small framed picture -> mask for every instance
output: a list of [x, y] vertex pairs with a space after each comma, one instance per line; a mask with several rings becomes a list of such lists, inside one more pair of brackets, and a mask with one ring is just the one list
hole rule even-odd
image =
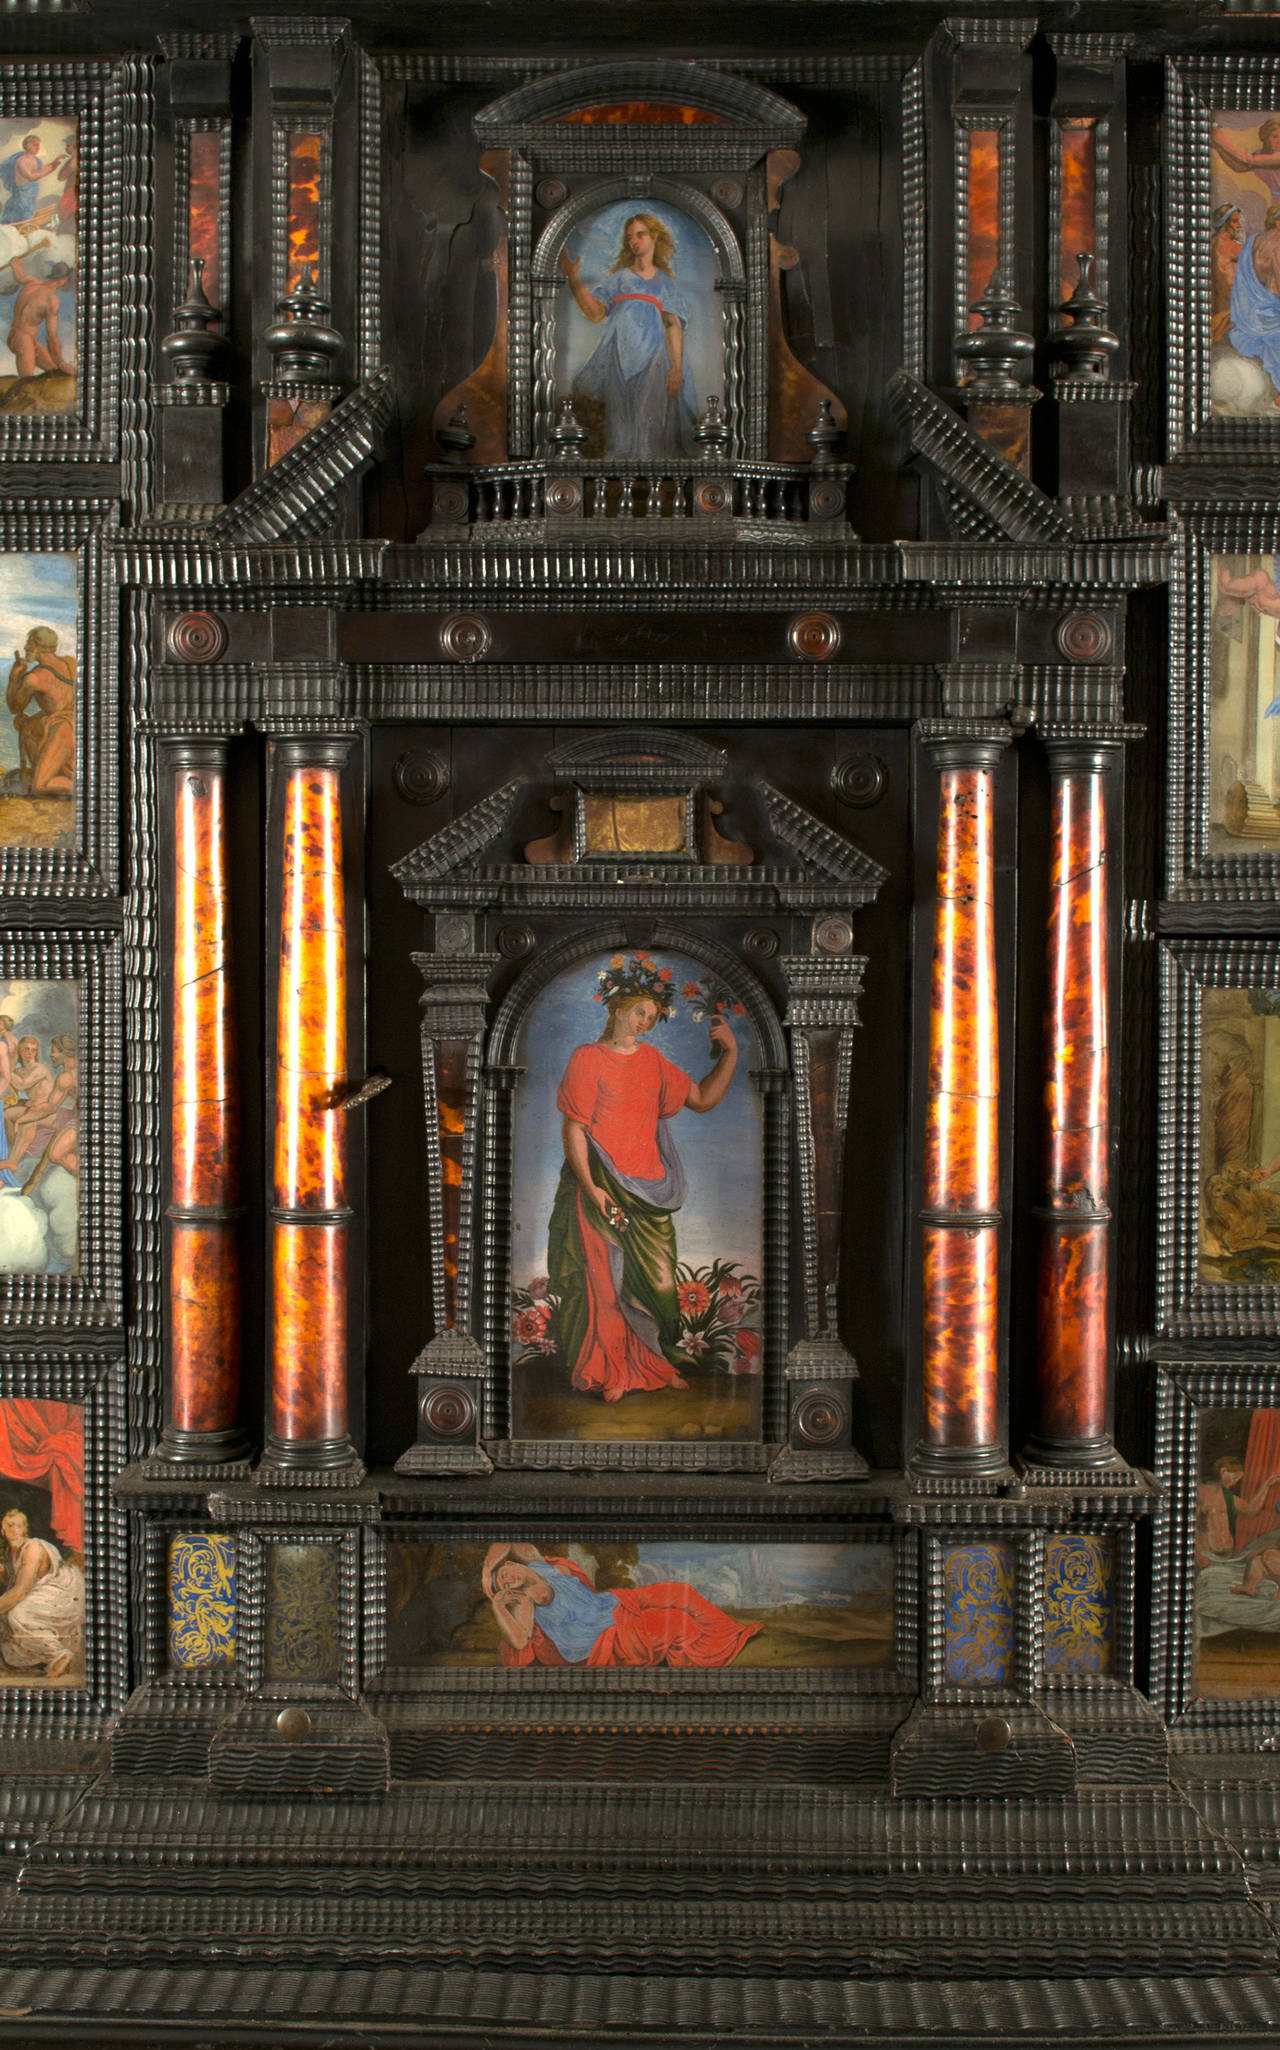
[[1169, 442], [1171, 454], [1192, 440], [1227, 449], [1274, 448], [1280, 419], [1280, 76], [1280, 62], [1253, 58], [1247, 65], [1219, 56], [1171, 64], [1166, 138], [1167, 216], [1169, 224]]
[[123, 376], [137, 382], [142, 364], [122, 361], [120, 308], [132, 295], [135, 266], [132, 228], [126, 229], [120, 196], [125, 189], [125, 68], [111, 63], [32, 61], [6, 66], [0, 81], [0, 453], [9, 458], [115, 460], [119, 454], [119, 403]]
[[0, 1730], [12, 1735], [51, 1725], [91, 1734], [128, 1693], [124, 1617], [127, 1593], [121, 1574], [123, 1551], [107, 1483], [124, 1458], [124, 1361], [49, 1349], [0, 1363]]
[[1280, 1365], [1255, 1363], [1207, 1364], [1163, 1362], [1157, 1382], [1156, 1468], [1163, 1490], [1154, 1519], [1156, 1598], [1153, 1607], [1152, 1685], [1161, 1713], [1189, 1730], [1280, 1737]]
[[0, 1298], [9, 1320], [58, 1331], [115, 1326], [120, 1319], [119, 941], [94, 935], [28, 935], [0, 938]]
[[116, 815], [117, 767], [115, 730], [107, 709], [114, 701], [115, 585], [104, 572], [102, 523], [89, 514], [52, 512], [32, 501], [0, 508], [0, 652], [3, 701], [0, 705], [0, 892], [19, 896], [62, 890], [105, 896], [118, 882]]
[[1160, 1331], [1174, 1337], [1233, 1338], [1273, 1334], [1280, 1303], [1280, 942], [1261, 940], [1168, 941], [1162, 959], [1163, 1043], [1159, 1246], [1157, 1268], [1157, 1320]]

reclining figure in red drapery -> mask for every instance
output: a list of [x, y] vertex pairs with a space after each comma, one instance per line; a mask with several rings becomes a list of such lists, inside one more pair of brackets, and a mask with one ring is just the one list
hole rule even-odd
[[544, 1557], [530, 1544], [497, 1544], [490, 1547], [482, 1568], [482, 1583], [501, 1633], [500, 1657], [507, 1666], [672, 1667], [719, 1667], [731, 1664], [760, 1625], [738, 1623], [686, 1582], [667, 1582], [631, 1589], [597, 1590], [582, 1567], [566, 1557]]

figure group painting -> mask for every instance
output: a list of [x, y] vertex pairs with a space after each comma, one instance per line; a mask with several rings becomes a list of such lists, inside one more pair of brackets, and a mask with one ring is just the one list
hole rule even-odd
[[1200, 1135], [1199, 1277], [1202, 1283], [1233, 1285], [1276, 1285], [1280, 1275], [1280, 992], [1211, 988], [1204, 991], [1201, 1060]]
[[1280, 1408], [1204, 1410], [1199, 1413], [1196, 1540], [1194, 1694], [1200, 1698], [1236, 1700], [1276, 1697], [1280, 1688]]
[[723, 393], [723, 320], [715, 299], [716, 253], [707, 233], [690, 215], [666, 203], [640, 197], [599, 208], [576, 226], [560, 251], [559, 268], [563, 282], [557, 307], [555, 383], [559, 399], [569, 398], [585, 438], [581, 453], [611, 461], [661, 462], [685, 459], [698, 452], [693, 429], [708, 399]]
[[5, 327], [0, 352], [0, 413], [57, 414], [73, 411], [76, 401], [76, 297], [78, 249], [78, 124], [74, 118], [8, 117], [0, 121], [0, 326]]
[[67, 846], [74, 838], [74, 796], [76, 768], [78, 587], [76, 558], [67, 554], [0, 554], [0, 645], [13, 649], [6, 682], [6, 716], [0, 714], [0, 846], [55, 847]]
[[0, 1400], [0, 1685], [74, 1685], [84, 1679], [84, 1421], [82, 1404], [11, 1396]]
[[741, 1059], [754, 1037], [744, 1006], [698, 962], [679, 953], [627, 951], [579, 963], [556, 977], [533, 1006], [523, 1034], [523, 1079], [516, 1103], [512, 1281], [512, 1435], [524, 1439], [634, 1440], [759, 1439], [761, 1427], [763, 1204], [763, 1129], [759, 1098]]
[[560, 1541], [531, 1542], [392, 1542], [388, 1547], [388, 1663], [400, 1667], [566, 1668], [882, 1667], [893, 1662], [893, 1553], [891, 1544]]
[[0, 1220], [0, 1273], [75, 1273], [78, 1268], [79, 1220], [79, 991], [75, 980], [0, 980]]

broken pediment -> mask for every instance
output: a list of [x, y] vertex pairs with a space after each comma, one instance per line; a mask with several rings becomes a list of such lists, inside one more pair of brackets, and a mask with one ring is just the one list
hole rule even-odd
[[887, 872], [826, 823], [765, 780], [736, 771], [730, 752], [684, 736], [638, 727], [549, 749], [537, 773], [504, 784], [398, 863], [394, 872], [408, 896], [428, 909], [449, 903], [480, 910], [548, 894], [579, 908], [617, 907], [620, 889], [671, 908], [704, 905], [709, 888], [727, 907], [770, 909], [854, 908], [874, 900]]

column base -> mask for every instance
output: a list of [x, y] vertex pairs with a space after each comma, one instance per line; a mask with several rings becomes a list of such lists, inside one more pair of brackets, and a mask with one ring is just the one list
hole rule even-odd
[[348, 1435], [325, 1439], [286, 1440], [270, 1433], [265, 1440], [262, 1458], [254, 1477], [256, 1485], [272, 1487], [305, 1486], [344, 1487], [360, 1483], [365, 1478], [365, 1467]]
[[1029, 1440], [1018, 1460], [1019, 1478], [1029, 1486], [1064, 1487], [1104, 1484], [1113, 1487], [1145, 1489], [1146, 1483], [1142, 1475], [1118, 1454], [1108, 1433], [1092, 1438], [1067, 1440], [1035, 1435]]
[[139, 1471], [149, 1479], [175, 1480], [238, 1479], [247, 1476], [252, 1467], [252, 1450], [246, 1434], [238, 1428], [209, 1431], [194, 1431], [169, 1426], [164, 1432], [154, 1452], [139, 1462]]
[[997, 1444], [972, 1447], [938, 1447], [922, 1440], [917, 1445], [907, 1469], [906, 1479], [919, 1492], [948, 1494], [993, 1493], [1012, 1482], [1016, 1476], [1004, 1447]]

